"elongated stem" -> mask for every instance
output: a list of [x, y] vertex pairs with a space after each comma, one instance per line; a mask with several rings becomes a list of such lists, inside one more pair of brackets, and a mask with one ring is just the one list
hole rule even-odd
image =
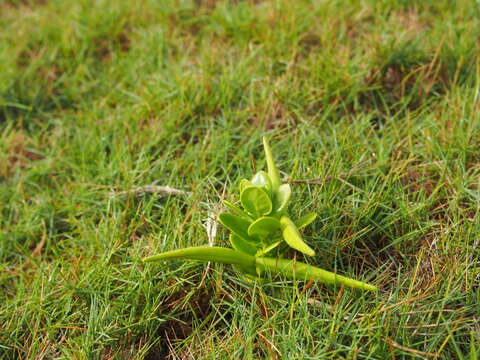
[[274, 273], [279, 273], [291, 278], [295, 278], [299, 280], [317, 280], [329, 284], [341, 284], [350, 287], [372, 291], [378, 291], [375, 286], [330, 272], [319, 268], [289, 259], [260, 257], [256, 259], [256, 265], [264, 270], [268, 270]]
[[329, 284], [341, 284], [346, 286], [364, 290], [377, 291], [376, 287], [372, 285], [336, 274], [316, 267], [289, 259], [261, 257], [254, 257], [232, 249], [217, 247], [201, 246], [175, 250], [142, 259], [145, 262], [152, 262], [170, 259], [198, 260], [203, 261], [212, 261], [229, 264], [245, 266], [251, 269], [257, 266], [262, 270], [266, 270], [276, 274], [281, 274], [291, 278], [295, 278], [299, 280], [317, 280]]
[[255, 258], [247, 254], [231, 249], [219, 247], [200, 246], [198, 247], [192, 247], [170, 251], [142, 259], [143, 262], [152, 262], [170, 259], [200, 260], [201, 261], [212, 261], [227, 264], [232, 264], [248, 266], [255, 266]]

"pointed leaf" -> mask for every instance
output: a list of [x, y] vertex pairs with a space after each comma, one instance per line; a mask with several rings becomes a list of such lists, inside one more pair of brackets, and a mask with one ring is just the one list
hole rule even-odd
[[227, 213], [221, 213], [218, 218], [221, 224], [234, 233], [243, 238], [247, 240], [250, 238], [248, 234], [248, 228], [252, 222], [241, 217]]
[[223, 200], [224, 205], [230, 209], [235, 215], [242, 217], [248, 220], [251, 220], [251, 217], [244, 211], [237, 206], [230, 202], [226, 200]]
[[273, 273], [282, 274], [290, 278], [305, 280], [317, 280], [329, 284], [340, 284], [349, 287], [372, 291], [377, 291], [377, 287], [370, 284], [366, 283], [343, 276], [304, 263], [289, 259], [261, 257], [255, 258], [257, 267], [263, 270], [267, 270]]
[[257, 258], [235, 250], [218, 247], [200, 246], [166, 252], [142, 259], [146, 263], [172, 259], [211, 261], [228, 264], [237, 265], [244, 269], [250, 273], [255, 268], [261, 271], [269, 271], [275, 274], [282, 274], [290, 278], [305, 280], [317, 280], [329, 284], [339, 284], [364, 290], [377, 291], [377, 287], [370, 284], [366, 283], [343, 276], [312, 266], [294, 260], [279, 258], [257, 257]]
[[266, 159], [267, 162], [268, 174], [270, 178], [272, 185], [272, 189], [275, 193], [277, 191], [281, 183], [278, 170], [275, 164], [273, 156], [268, 141], [266, 137], [263, 137], [263, 142]]
[[289, 184], [282, 184], [278, 189], [275, 200], [276, 206], [276, 211], [280, 212], [286, 209], [289, 200], [291, 196], [291, 188]]
[[316, 213], [309, 213], [294, 222], [296, 223], [295, 224], [299, 230], [304, 228], [314, 221], [316, 219], [317, 215]]
[[264, 215], [268, 215], [272, 210], [272, 202], [270, 198], [266, 192], [262, 189], [257, 187], [246, 187], [242, 192], [240, 196], [241, 203], [246, 211], [254, 216], [254, 219]]
[[276, 218], [270, 217], [261, 217], [251, 223], [248, 229], [248, 234], [251, 236], [258, 236], [263, 237], [273, 233], [276, 231], [280, 230], [280, 222]]
[[245, 253], [251, 255], [255, 255], [258, 249], [257, 248], [254, 244], [244, 239], [237, 235], [232, 233], [229, 238], [231, 244], [234, 249], [243, 253]]
[[314, 256], [315, 254], [314, 250], [309, 247], [303, 240], [297, 228], [293, 222], [286, 216], [282, 216], [280, 220], [282, 230], [282, 234], [284, 239], [289, 246], [305, 254], [310, 256]]
[[255, 265], [255, 258], [249, 255], [232, 249], [218, 247], [202, 246], [197, 247], [193, 247], [166, 252], [142, 259], [142, 261], [147, 263], [169, 259], [182, 259], [206, 261], [211, 261], [228, 264], [235, 264], [250, 267]]

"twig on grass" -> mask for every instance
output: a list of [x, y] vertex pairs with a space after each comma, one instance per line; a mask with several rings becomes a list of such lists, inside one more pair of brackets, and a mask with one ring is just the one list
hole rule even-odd
[[[217, 215], [215, 211], [213, 210], [209, 210], [207, 214], [207, 218], [203, 226], [206, 229], [208, 241], [210, 247], [214, 246], [217, 230], [217, 224], [216, 219], [215, 221]], [[203, 272], [201, 280], [197, 288], [201, 288], [210, 269], [211, 263], [209, 262], [208, 261], [205, 271]]]
[[158, 194], [159, 198], [160, 197], [171, 195], [188, 195], [191, 193], [186, 191], [178, 189], [168, 186], [164, 186], [156, 185], [157, 181], [155, 181], [149, 185], [139, 186], [123, 191], [116, 192], [117, 189], [122, 188], [119, 186], [109, 185], [105, 185], [86, 183], [80, 183], [76, 185], [85, 186], [95, 189], [111, 189], [110, 196], [113, 197], [124, 197], [132, 194], [139, 197], [144, 195], [148, 193]]
[[[217, 233], [217, 227], [218, 223], [216, 219], [220, 210], [218, 203], [212, 206], [211, 207], [210, 203], [204, 203], [208, 209], [207, 214], [207, 218], [203, 225], [207, 233], [208, 243], [210, 247], [214, 246]], [[205, 271], [203, 272], [201, 280], [198, 289], [202, 286], [208, 273], [210, 269], [211, 264], [212, 263], [208, 262]], [[221, 200], [225, 199], [226, 187], [224, 184], [223, 189], [221, 194], [217, 193]]]
[[170, 187], [170, 186], [147, 185], [145, 186], [139, 186], [128, 190], [115, 193], [116, 192], [111, 192], [111, 196], [120, 196], [120, 197], [129, 195], [142, 196], [148, 193], [152, 193], [157, 194], [161, 197], [169, 195], [185, 195], [189, 194], [188, 192]]
[[386, 336], [386, 340], [389, 345], [390, 346], [409, 353], [427, 357], [437, 358], [438, 356], [437, 354], [426, 352], [421, 351], [410, 348], [407, 347], [399, 344], [390, 338]]
[[27, 258], [25, 262], [23, 263], [22, 268], [22, 269], [26, 269], [31, 263], [33, 258], [41, 255], [43, 248], [46, 243], [47, 238], [47, 234], [46, 225], [44, 221], [43, 223], [43, 232], [40, 240], [36, 245], [34, 249], [31, 253], [31, 257]]
[[44, 231], [41, 238], [40, 242], [37, 243], [34, 249], [31, 254], [33, 258], [34, 257], [40, 255], [44, 246], [46, 242], [47, 236], [46, 232]]
[[386, 306], [381, 307], [378, 311], [363, 315], [353, 321], [356, 322], [362, 321], [368, 316], [372, 316], [370, 315], [375, 314], [377, 315], [381, 313], [385, 312], [402, 305], [414, 303], [417, 301], [427, 298], [431, 296], [431, 294], [424, 294], [411, 298], [406, 299], [397, 303]]

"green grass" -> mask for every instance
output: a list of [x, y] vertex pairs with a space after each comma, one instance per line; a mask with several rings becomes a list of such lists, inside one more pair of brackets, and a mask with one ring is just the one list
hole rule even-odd
[[[475, 1], [213, 1], [121, 1], [0, 0], [0, 357], [4, 359], [375, 359], [480, 359], [480, 263], [480, 172], [479, 57], [480, 5]], [[320, 216], [304, 235], [318, 256], [303, 261], [380, 286], [378, 294], [273, 279], [262, 287], [242, 281], [229, 266], [176, 262], [144, 265], [139, 259], [162, 251], [209, 243], [204, 224], [210, 213], [219, 213], [221, 197], [232, 199], [239, 181], [265, 166], [261, 136], [269, 134], [279, 167], [293, 184], [292, 216], [315, 210]], [[120, 192], [154, 183], [186, 190], [189, 195], [160, 198], [155, 194], [121, 196]], [[227, 232], [219, 228], [213, 244], [227, 247]]]

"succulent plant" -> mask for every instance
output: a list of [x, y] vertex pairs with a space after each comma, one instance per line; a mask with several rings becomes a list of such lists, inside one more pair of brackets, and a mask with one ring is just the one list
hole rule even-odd
[[143, 259], [144, 263], [176, 258], [190, 260], [210, 261], [231, 264], [241, 273], [251, 280], [261, 279], [267, 272], [301, 280], [318, 280], [325, 283], [338, 284], [366, 290], [376, 290], [375, 286], [336, 274], [283, 256], [285, 252], [289, 247], [306, 255], [315, 256], [315, 251], [305, 243], [299, 231], [317, 219], [315, 213], [310, 213], [294, 221], [288, 216], [288, 206], [291, 196], [291, 188], [289, 184], [282, 184], [268, 141], [264, 136], [263, 141], [267, 164], [267, 172], [261, 171], [254, 175], [251, 180], [244, 179], [240, 181], [239, 187], [240, 193], [240, 204], [236, 205], [228, 201], [223, 202], [230, 212], [220, 214], [218, 220], [226, 228], [231, 231], [229, 238], [232, 249], [217, 247], [202, 246], [170, 251]]

